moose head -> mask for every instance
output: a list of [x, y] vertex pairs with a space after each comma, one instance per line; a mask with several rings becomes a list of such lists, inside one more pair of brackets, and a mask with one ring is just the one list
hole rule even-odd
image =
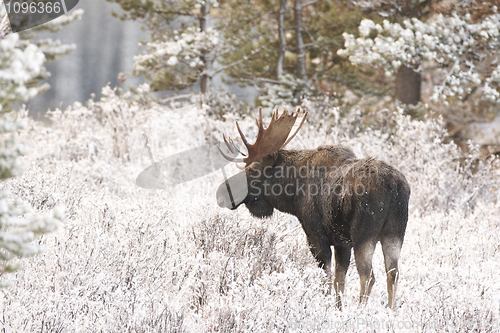
[[290, 114], [285, 110], [278, 118], [278, 111], [273, 112], [269, 126], [265, 130], [262, 118], [262, 109], [259, 109], [259, 118], [255, 120], [258, 128], [257, 138], [254, 144], [249, 144], [245, 136], [236, 121], [237, 129], [249, 153], [245, 154], [238, 150], [233, 140], [224, 136], [226, 147], [233, 155], [239, 154], [247, 157], [236, 159], [229, 156], [220, 149], [221, 154], [229, 160], [246, 164], [244, 170], [224, 182], [217, 191], [217, 201], [219, 206], [224, 208], [235, 209], [243, 203], [254, 216], [261, 218], [272, 216], [274, 209], [273, 205], [265, 199], [265, 187], [269, 185], [269, 175], [278, 158], [276, 152], [285, 147], [299, 131], [308, 113], [298, 109]]

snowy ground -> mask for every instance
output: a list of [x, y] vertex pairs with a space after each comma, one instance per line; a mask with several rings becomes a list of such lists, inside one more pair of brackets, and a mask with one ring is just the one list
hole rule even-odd
[[[376, 282], [366, 308], [358, 308], [359, 280], [353, 261], [348, 273], [343, 312], [337, 310], [332, 296], [324, 295], [326, 276], [309, 253], [303, 231], [294, 216], [277, 213], [270, 219], [254, 219], [243, 206], [236, 211], [223, 210], [216, 205], [215, 190], [222, 179], [220, 172], [162, 191], [140, 189], [133, 184], [137, 174], [150, 163], [143, 139], [147, 135], [156, 159], [203, 144], [209, 134], [219, 138], [223, 132], [236, 136], [233, 118], [226, 122], [211, 120], [195, 104], [174, 109], [120, 99], [108, 90], [102, 102], [74, 106], [72, 111], [54, 114], [52, 128], [32, 123], [20, 136], [31, 149], [26, 159], [28, 168], [24, 175], [4, 184], [40, 212], [46, 212], [59, 203], [66, 205], [67, 217], [58, 230], [40, 240], [47, 251], [42, 255], [21, 261], [23, 267], [13, 278], [13, 286], [1, 291], [0, 326], [7, 332], [239, 332], [340, 332], [363, 331], [441, 332], [500, 331], [500, 230], [499, 173], [488, 164], [476, 164], [462, 161], [455, 145], [442, 143], [444, 132], [439, 121], [418, 122], [399, 115], [385, 115], [395, 124], [389, 135], [374, 131], [357, 132], [354, 118], [331, 125], [306, 124], [290, 148], [313, 148], [322, 144], [343, 144], [352, 147], [358, 156], [373, 156], [393, 164], [405, 174], [412, 187], [409, 222], [400, 262], [400, 277], [395, 312], [386, 308], [387, 296], [382, 255], [378, 247], [374, 259]], [[253, 120], [241, 120], [243, 131], [252, 136]]]

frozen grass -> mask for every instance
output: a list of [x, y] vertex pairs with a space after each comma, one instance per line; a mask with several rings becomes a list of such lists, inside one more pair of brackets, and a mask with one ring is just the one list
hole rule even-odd
[[[397, 166], [407, 177], [412, 187], [410, 217], [400, 264], [400, 278], [395, 312], [386, 308], [387, 295], [381, 250], [377, 248], [373, 264], [377, 280], [366, 308], [358, 308], [359, 279], [353, 261], [348, 273], [343, 312], [337, 310], [332, 296], [324, 295], [326, 276], [309, 253], [303, 231], [294, 217], [276, 212], [271, 219], [259, 220], [251, 217], [245, 207], [230, 211], [217, 208], [214, 192], [222, 178], [220, 172], [162, 191], [148, 191], [134, 186], [135, 176], [150, 163], [143, 139], [147, 135], [156, 159], [203, 144], [208, 136], [219, 138], [222, 132], [235, 133], [233, 118], [226, 123], [209, 119], [195, 106], [170, 109], [142, 101], [133, 102], [107, 91], [102, 101], [83, 106], [75, 105], [72, 110], [54, 116], [54, 125], [49, 128], [32, 123], [20, 136], [31, 149], [26, 159], [30, 166], [25, 175], [4, 184], [41, 213], [62, 202], [67, 208], [67, 217], [58, 231], [42, 238], [46, 253], [24, 261], [11, 288], [1, 290], [0, 325], [6, 332], [310, 332], [354, 331], [461, 332], [479, 331], [494, 332], [500, 330], [500, 253], [499, 174], [490, 162], [476, 164], [473, 157], [463, 161], [455, 144], [443, 144], [445, 133], [439, 121], [417, 122], [398, 114], [386, 116], [391, 123], [389, 135], [376, 131], [357, 132], [355, 115], [332, 126], [307, 124], [290, 146], [297, 148], [314, 148], [321, 144], [342, 144], [352, 147], [359, 156], [374, 156]], [[252, 119], [242, 119], [241, 124], [246, 133], [254, 132]]]

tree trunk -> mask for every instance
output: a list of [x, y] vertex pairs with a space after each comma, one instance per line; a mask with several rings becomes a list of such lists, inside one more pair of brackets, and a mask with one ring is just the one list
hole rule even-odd
[[[200, 78], [200, 90], [203, 95], [208, 92], [209, 78], [210, 80], [208, 73], [210, 69], [210, 61], [208, 57], [209, 50], [201, 50], [201, 54], [200, 58], [204, 65], [203, 72]], [[208, 24], [210, 7], [210, 3], [206, 0], [201, 9], [200, 24], [200, 29], [202, 32], [206, 32], [208, 28]]]
[[296, 42], [296, 50], [297, 60], [296, 69], [297, 73], [296, 74], [297, 78], [304, 80], [306, 79], [306, 68], [305, 49], [304, 42], [302, 36], [302, 5], [301, 0], [294, 0], [294, 14]]
[[284, 17], [286, 9], [286, 0], [280, 0], [280, 8], [278, 14], [278, 25], [279, 45], [277, 62], [276, 75], [277, 81], [283, 74], [283, 65], [284, 57], [286, 49], [286, 41], [284, 31]]
[[401, 102], [405, 104], [410, 104], [415, 105], [420, 101], [421, 95], [421, 75], [412, 68], [407, 67], [402, 65], [399, 69], [396, 75], [396, 98]]
[[[396, 97], [401, 103], [415, 105], [421, 100], [421, 74], [415, 71], [414, 68], [401, 65], [396, 75]], [[399, 7], [401, 14], [410, 18], [417, 18], [421, 17], [423, 13], [422, 10], [431, 0], [426, 0], [415, 2], [411, 0], [403, 0], [403, 2]]]

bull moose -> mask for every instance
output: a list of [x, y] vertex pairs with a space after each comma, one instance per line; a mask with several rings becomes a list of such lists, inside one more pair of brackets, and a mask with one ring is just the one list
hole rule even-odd
[[[358, 159], [350, 149], [340, 146], [322, 146], [312, 150], [283, 150], [284, 146], [295, 136], [305, 120], [307, 113], [299, 110], [291, 113], [285, 111], [278, 118], [278, 110], [274, 111], [269, 126], [264, 130], [261, 109], [257, 121], [258, 132], [255, 144], [249, 144], [237, 123], [237, 129], [249, 154], [242, 154], [231, 139], [224, 136], [225, 147], [220, 147], [221, 154], [229, 160], [246, 163], [244, 170], [222, 183], [217, 190], [217, 201], [220, 207], [235, 209], [244, 203], [251, 214], [259, 218], [270, 217], [275, 209], [296, 216], [302, 225], [311, 251], [320, 266], [326, 271], [331, 292], [332, 245], [334, 247], [335, 263], [335, 273], [334, 284], [337, 307], [341, 308], [341, 296], [344, 292], [346, 272], [350, 263], [351, 251], [353, 247], [355, 262], [360, 278], [360, 303], [366, 303], [375, 280], [372, 268], [372, 258], [377, 242], [381, 243], [387, 276], [388, 307], [394, 308], [398, 275], [398, 261], [407, 225], [410, 188], [403, 174], [387, 163], [372, 158]], [[227, 150], [235, 155], [239, 153], [247, 157], [241, 158], [231, 157]]]

